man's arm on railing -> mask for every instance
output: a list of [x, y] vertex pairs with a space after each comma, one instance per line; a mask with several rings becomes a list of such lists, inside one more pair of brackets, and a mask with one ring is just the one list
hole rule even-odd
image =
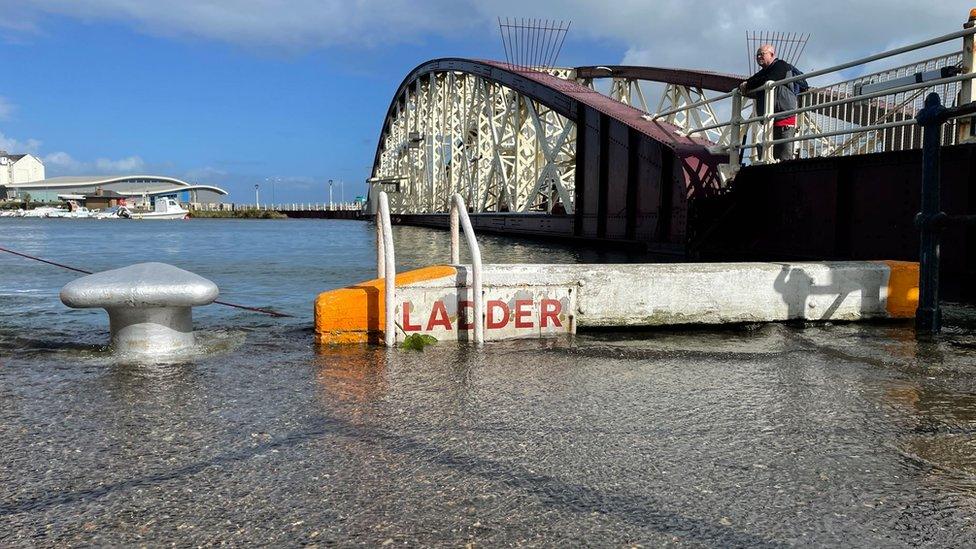
[[743, 86], [740, 86], [740, 90], [746, 95], [754, 98], [756, 89], [760, 88], [768, 81], [777, 81], [782, 80], [790, 76], [791, 65], [782, 59], [778, 59], [768, 66], [762, 69], [745, 81]]
[[767, 81], [776, 79], [769, 77], [773, 65], [765, 67], [743, 82], [739, 88], [742, 94], [751, 97], [756, 94], [749, 92], [753, 92]]

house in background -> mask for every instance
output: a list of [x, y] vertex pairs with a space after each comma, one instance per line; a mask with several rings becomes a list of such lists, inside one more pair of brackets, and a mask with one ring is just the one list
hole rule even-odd
[[43, 162], [38, 158], [31, 154], [10, 154], [5, 151], [0, 150], [0, 187], [11, 187], [17, 184], [41, 180], [45, 179], [45, 170]]

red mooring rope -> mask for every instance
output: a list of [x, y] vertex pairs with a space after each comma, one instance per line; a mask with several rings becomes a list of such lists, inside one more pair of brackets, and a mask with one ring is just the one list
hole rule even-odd
[[[47, 260], [1, 247], [0, 247], [0, 251], [6, 252], [14, 255], [48, 264], [84, 274], [94, 274], [89, 271]], [[273, 310], [246, 306], [218, 300], [215, 300], [213, 303], [226, 306], [265, 314], [275, 317], [293, 317], [290, 315], [274, 311]]]

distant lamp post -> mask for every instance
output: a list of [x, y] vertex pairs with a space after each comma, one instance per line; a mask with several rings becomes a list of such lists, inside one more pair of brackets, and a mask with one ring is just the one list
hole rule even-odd
[[334, 209], [333, 202], [333, 181], [331, 178], [329, 181], [329, 209], [332, 210]]
[[255, 191], [255, 208], [259, 210], [259, 185], [255, 183], [254, 187]]

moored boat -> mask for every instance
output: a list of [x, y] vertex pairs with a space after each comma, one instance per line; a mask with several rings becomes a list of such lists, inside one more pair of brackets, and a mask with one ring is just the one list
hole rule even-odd
[[182, 208], [174, 198], [168, 197], [161, 197], [156, 199], [155, 204], [155, 210], [147, 212], [132, 211], [131, 215], [133, 219], [160, 220], [169, 220], [186, 219], [189, 215], [189, 211]]
[[95, 213], [92, 217], [95, 219], [129, 219], [133, 216], [126, 206], [121, 205], [106, 209], [106, 210]]

